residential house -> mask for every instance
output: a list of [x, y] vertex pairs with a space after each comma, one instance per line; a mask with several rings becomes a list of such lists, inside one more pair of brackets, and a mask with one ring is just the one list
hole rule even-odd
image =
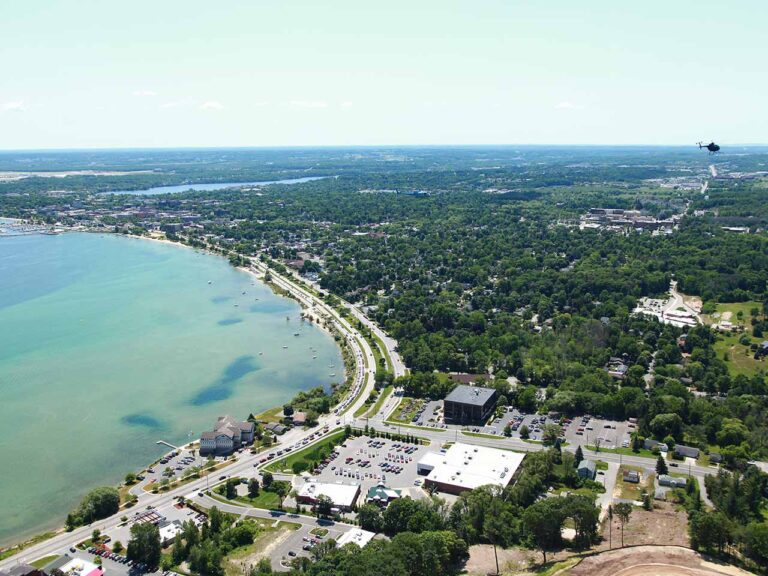
[[674, 456], [681, 459], [684, 458], [691, 458], [698, 459], [700, 452], [698, 448], [681, 445], [675, 445], [674, 450]]
[[624, 482], [636, 483], [636, 484], [640, 482], [640, 473], [634, 470], [625, 470], [623, 476]]
[[590, 460], [582, 460], [579, 464], [577, 468], [577, 473], [580, 478], [585, 479], [594, 480], [596, 476], [597, 471], [595, 462]]
[[687, 485], [687, 479], [685, 478], [675, 477], [668, 475], [663, 474], [658, 476], [658, 482], [660, 486], [666, 486], [674, 488], [685, 488]]

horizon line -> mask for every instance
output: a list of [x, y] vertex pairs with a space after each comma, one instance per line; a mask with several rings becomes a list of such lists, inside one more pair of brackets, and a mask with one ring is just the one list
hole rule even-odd
[[[47, 152], [141, 151], [152, 150], [158, 151], [167, 150], [283, 150], [310, 149], [362, 149], [397, 148], [512, 148], [516, 147], [561, 148], [686, 148], [697, 147], [698, 143], [689, 144], [685, 143], [663, 144], [640, 143], [632, 144], [602, 143], [598, 144], [592, 143], [510, 143], [484, 144], [480, 143], [468, 144], [451, 143], [447, 144], [395, 144], [326, 144], [304, 145], [299, 144], [291, 145], [249, 145], [235, 146], [231, 145], [191, 146], [126, 146], [104, 147], [100, 146], [86, 147], [52, 147], [30, 148], [0, 148], [0, 154], [10, 153]], [[745, 148], [756, 147], [768, 147], [768, 143], [735, 143], [723, 142], [720, 146]]]

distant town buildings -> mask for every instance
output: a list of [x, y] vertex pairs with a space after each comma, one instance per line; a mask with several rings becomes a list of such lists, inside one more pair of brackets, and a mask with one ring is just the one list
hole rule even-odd
[[657, 219], [638, 210], [629, 210], [614, 208], [593, 208], [581, 217], [579, 227], [583, 229], [593, 228], [615, 230], [641, 230], [662, 231], [670, 233], [675, 229], [681, 217], [677, 214], [665, 219]]
[[251, 444], [254, 439], [254, 422], [241, 422], [236, 420], [229, 415], [225, 415], [218, 418], [213, 430], [204, 432], [201, 436], [200, 441], [200, 454], [215, 454], [217, 455], [228, 454], [239, 448], [245, 444]]

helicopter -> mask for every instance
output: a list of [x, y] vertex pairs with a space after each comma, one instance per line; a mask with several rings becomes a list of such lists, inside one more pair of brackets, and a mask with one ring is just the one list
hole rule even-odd
[[709, 144], [703, 145], [702, 142], [697, 143], [700, 149], [704, 148], [708, 149], [708, 150], [710, 154], [714, 154], [720, 151], [720, 146], [714, 143], [715, 142], [710, 142]]

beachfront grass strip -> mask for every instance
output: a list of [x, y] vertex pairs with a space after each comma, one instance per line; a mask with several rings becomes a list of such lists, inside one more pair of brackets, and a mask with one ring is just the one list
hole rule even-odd
[[179, 479], [175, 475], [167, 486], [161, 486], [161, 482], [153, 482], [141, 487], [144, 492], [154, 493], [155, 488], [158, 492], [165, 492], [179, 487], [204, 477], [225, 467], [237, 461], [232, 459], [221, 462], [217, 462], [214, 466], [210, 467], [206, 465], [201, 470], [199, 474], [192, 473], [185, 477]]
[[286, 472], [293, 473], [293, 465], [296, 463], [302, 463], [309, 467], [312, 462], [316, 462], [322, 460], [322, 454], [328, 455], [336, 445], [341, 444], [344, 439], [344, 430], [337, 430], [321, 440], [302, 449], [276, 460], [265, 467], [265, 470], [272, 472]]
[[282, 419], [283, 406], [277, 406], [264, 411], [254, 416], [254, 419], [259, 422], [263, 422], [270, 423], [270, 422], [281, 423]]
[[0, 560], [5, 559], [29, 547], [54, 537], [58, 533], [54, 531], [50, 531], [35, 536], [19, 544], [3, 550], [0, 550]]

